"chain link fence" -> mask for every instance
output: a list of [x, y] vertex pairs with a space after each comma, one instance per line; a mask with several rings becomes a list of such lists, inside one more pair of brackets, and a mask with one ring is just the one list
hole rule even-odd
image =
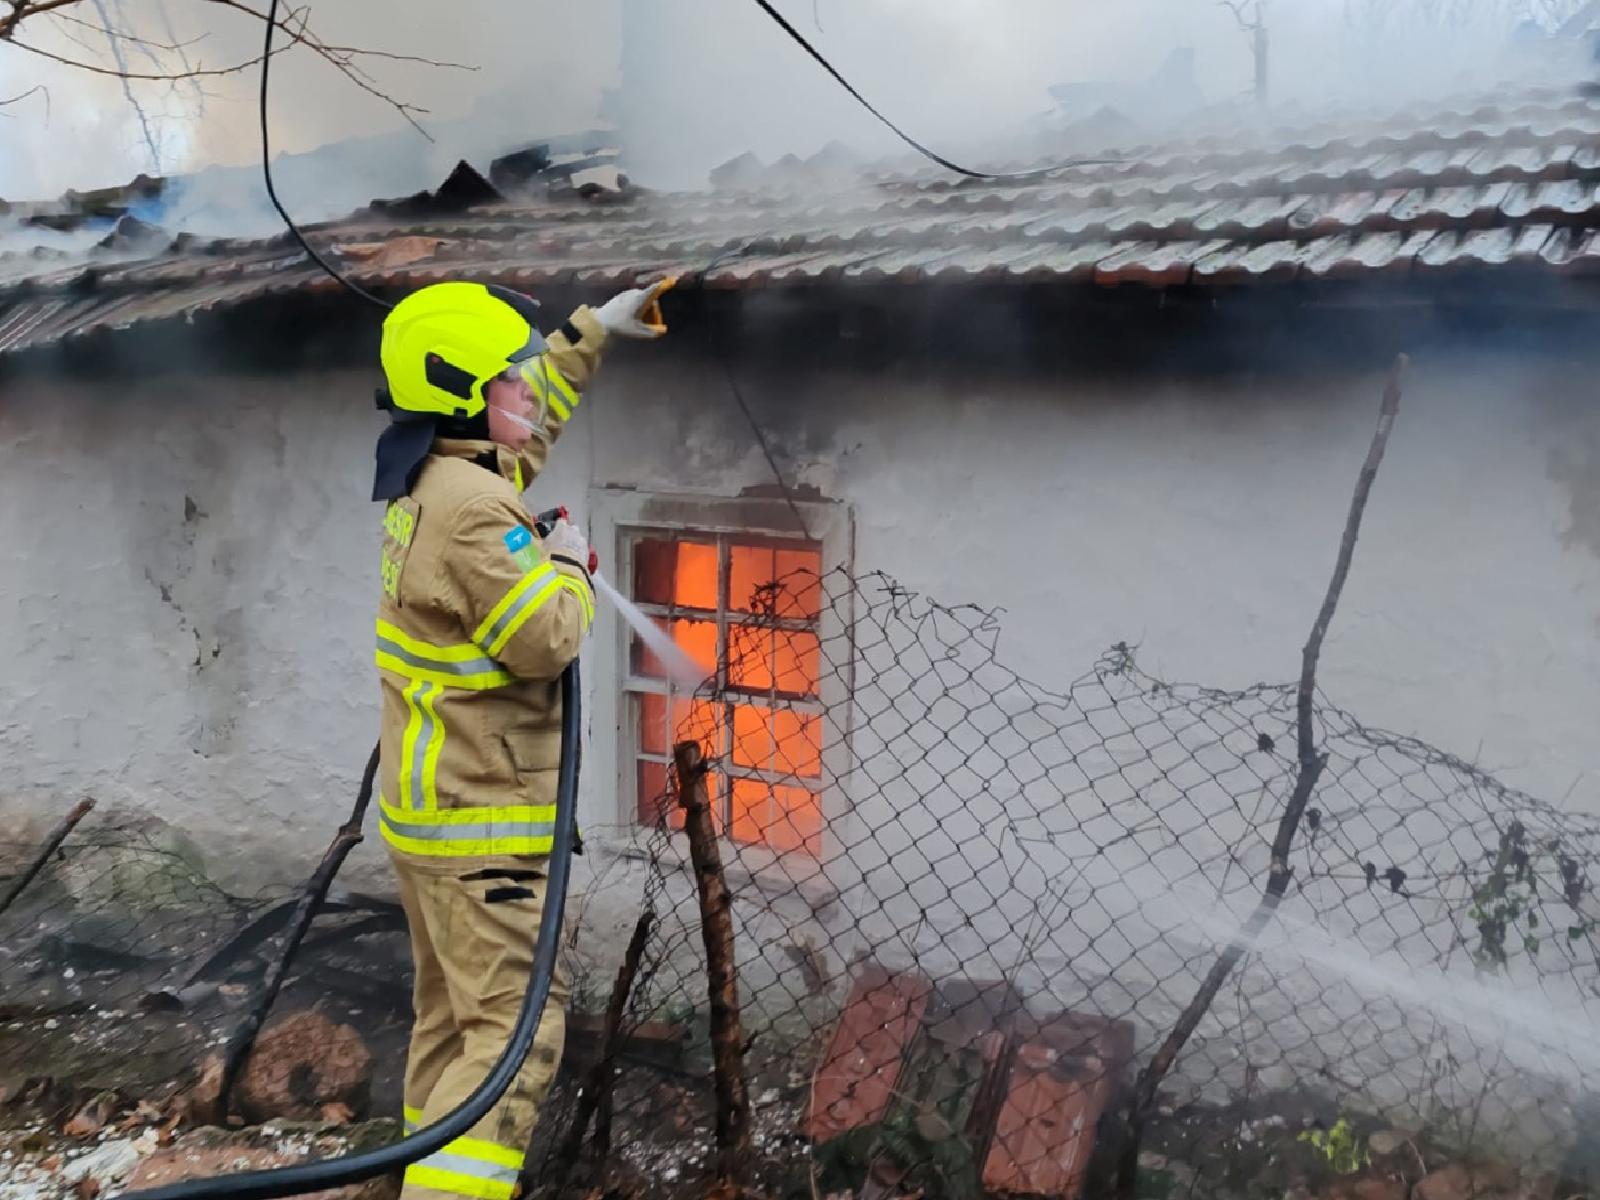
[[[882, 576], [788, 576], [732, 627], [718, 677], [678, 706], [677, 737], [700, 743], [730, 891], [750, 1117], [750, 1181], [769, 1196], [1095, 1195], [1112, 1191], [1135, 1082], [1260, 902], [1279, 816], [1297, 777], [1295, 688], [1283, 685], [1224, 691], [1156, 680], [1119, 644], [1062, 691], [1037, 685], [999, 660], [994, 613], [943, 606]], [[1272, 1195], [1378, 1177], [1407, 1181], [1461, 1162], [1574, 1175], [1596, 1114], [1585, 1087], [1596, 1051], [1596, 907], [1591, 889], [1600, 825], [1503, 787], [1470, 764], [1411, 739], [1373, 731], [1318, 697], [1315, 743], [1328, 760], [1290, 853], [1291, 884], [1161, 1080], [1140, 1143], [1140, 1194]], [[0, 1081], [13, 1095], [47, 1076], [134, 1093], [171, 1086], [241, 1026], [280, 947], [292, 894], [235, 895], [208, 878], [194, 849], [164, 825], [92, 815], [0, 915]], [[568, 965], [576, 986], [566, 1068], [535, 1138], [536, 1188], [643, 1196], [703, 1194], [716, 1159], [708, 991], [700, 899], [673, 783], [624, 854], [593, 837], [569, 911]], [[312, 930], [272, 1016], [312, 1007], [359, 1030], [373, 1052], [375, 1105], [397, 1097], [410, 1006], [404, 925], [392, 903], [336, 891]], [[620, 1028], [608, 1041], [603, 1019], [624, 943], [640, 912], [650, 916]], [[0, 876], [21, 872], [36, 848], [10, 846]]]
[[[729, 639], [729, 662], [689, 708], [679, 735], [703, 746], [731, 891], [758, 1185], [770, 1194], [1071, 1195], [1110, 1189], [1133, 1082], [1261, 899], [1275, 829], [1297, 775], [1295, 686], [1259, 686], [1235, 692], [1166, 683], [1143, 672], [1132, 647], [1116, 645], [1063, 692], [1040, 687], [999, 661], [995, 615], [913, 596], [882, 575], [787, 578]], [[1314, 727], [1326, 764], [1291, 853], [1292, 883], [1162, 1081], [1142, 1142], [1143, 1189], [1276, 1194], [1320, 1177], [1363, 1176], [1393, 1161], [1397, 1180], [1461, 1158], [1559, 1171], [1582, 1133], [1597, 1011], [1596, 908], [1590, 886], [1600, 826], [1504, 787], [1473, 765], [1414, 740], [1369, 729], [1319, 696]], [[708, 988], [698, 903], [674, 787], [666, 792], [647, 843], [641, 898], [654, 923], [614, 1048], [610, 1128], [599, 1151], [615, 1185], [648, 1193], [710, 1170], [715, 1117], [706, 1026]], [[801, 694], [733, 688], [741, 657], [772, 658], [774, 635], [816, 627], [816, 686]], [[573, 1087], [551, 1117], [549, 1180], [571, 1179]], [[591, 1003], [602, 1006], [609, 973], [595, 969]]]
[[[96, 812], [70, 833], [0, 916], [0, 1072], [14, 1091], [27, 1080], [56, 1077], [139, 1090], [165, 1084], [173, 1063], [192, 1058], [215, 1036], [213, 1006], [199, 1005], [192, 1020], [170, 1021], [167, 1014], [203, 997], [191, 986], [200, 979], [207, 950], [268, 905], [271, 898], [233, 896], [208, 877], [199, 854], [181, 834], [156, 822], [129, 820]], [[19, 874], [46, 848], [39, 844], [13, 844], [5, 849], [5, 871]], [[208, 989], [221, 1001], [218, 981]]]
[[[261, 999], [265, 978], [284, 952], [284, 935], [299, 893], [287, 886], [240, 894], [214, 879], [199, 848], [177, 828], [154, 818], [96, 811], [64, 837], [0, 914], [0, 1101], [64, 1113], [98, 1092], [115, 1093], [125, 1105], [161, 1103], [198, 1084]], [[316, 1007], [333, 1022], [348, 1022], [376, 1049], [373, 1091], [383, 1095], [397, 1087], [410, 1017], [408, 949], [399, 905], [379, 897], [340, 891], [325, 901], [314, 928], [298, 948], [291, 975], [272, 1007], [271, 1018]], [[0, 878], [19, 883], [47, 845], [21, 841], [0, 851]]]

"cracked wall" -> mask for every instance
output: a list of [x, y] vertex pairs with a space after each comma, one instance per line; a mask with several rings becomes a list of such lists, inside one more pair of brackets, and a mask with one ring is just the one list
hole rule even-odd
[[191, 835], [215, 862], [260, 863], [263, 847], [282, 849], [291, 862], [325, 841], [348, 802], [376, 725], [366, 651], [371, 619], [363, 613], [374, 511], [365, 498], [371, 414], [339, 401], [354, 381], [330, 375], [289, 388], [279, 381], [169, 376], [133, 387], [27, 386], [0, 411], [5, 435], [0, 460], [6, 625], [19, 652], [0, 699], [0, 736], [10, 770], [2, 789], [13, 804], [54, 806], [79, 793], [94, 794], [108, 810], [148, 809]]

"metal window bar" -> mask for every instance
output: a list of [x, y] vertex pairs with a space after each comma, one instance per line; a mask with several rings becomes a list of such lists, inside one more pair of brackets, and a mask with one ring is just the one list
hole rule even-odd
[[[733, 685], [729, 678], [730, 630], [759, 623], [763, 631], [813, 634], [820, 640], [821, 612], [814, 618], [778, 617], [732, 609], [732, 553], [735, 548], [809, 551], [821, 557], [821, 543], [761, 534], [703, 533], [692, 529], [627, 527], [623, 543], [629, 567], [627, 586], [641, 612], [659, 620], [670, 637], [674, 620], [685, 619], [715, 622], [716, 630], [716, 668], [711, 690], [717, 698], [716, 745], [709, 747], [718, 774], [729, 782], [717, 791], [718, 825], [725, 833], [733, 827], [733, 779], [755, 780], [772, 786], [801, 786], [816, 795], [823, 783], [819, 775], [813, 788], [804, 781], [812, 778], [776, 769], [755, 767], [734, 762], [734, 711], [744, 701], [759, 702], [775, 713], [781, 709], [807, 713], [823, 720], [827, 711], [817, 692], [802, 693], [779, 689], [775, 662], [769, 665], [770, 684], [765, 690]], [[715, 546], [717, 576], [715, 609], [677, 604], [676, 590], [667, 604], [637, 600], [640, 582], [631, 575], [637, 546], [642, 540], [664, 541], [674, 548], [683, 543]], [[640, 744], [638, 718], [642, 710], [632, 705], [631, 696], [649, 694], [665, 696], [667, 720], [673, 722], [675, 701], [695, 702], [667, 681], [634, 673], [631, 636], [622, 688], [628, 704], [628, 744], [635, 762], [671, 768], [671, 744], [676, 734], [669, 724], [666, 754], [649, 753]], [[635, 797], [635, 810], [644, 798]], [[637, 769], [633, 786], [639, 786]]]

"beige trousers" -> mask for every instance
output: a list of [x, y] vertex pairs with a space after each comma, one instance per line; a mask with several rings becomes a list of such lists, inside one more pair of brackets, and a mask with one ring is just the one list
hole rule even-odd
[[[483, 1080], [506, 1045], [527, 987], [546, 891], [546, 859], [523, 857], [456, 859], [412, 856], [390, 851], [410, 932], [415, 969], [414, 1022], [406, 1068], [404, 1098], [406, 1131], [432, 1123], [458, 1106]], [[568, 987], [558, 968], [534, 1043], [524, 1066], [504, 1096], [470, 1132], [407, 1169], [401, 1200], [510, 1200], [539, 1110], [553, 1082], [563, 1048]]]

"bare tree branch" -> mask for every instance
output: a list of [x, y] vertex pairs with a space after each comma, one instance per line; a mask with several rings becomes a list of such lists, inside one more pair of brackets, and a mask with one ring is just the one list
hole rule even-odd
[[[162, 42], [125, 32], [118, 32], [117, 36], [123, 41], [133, 45], [144, 46], [157, 51], [175, 53], [179, 53], [207, 39], [211, 34], [205, 33], [184, 41]], [[70, 23], [104, 36], [107, 30], [100, 24], [77, 17], [68, 12], [57, 12], [52, 15], [52, 21]], [[65, 36], [65, 32], [58, 30]]]
[[[0, 39], [26, 52], [75, 69], [131, 82], [191, 83], [198, 88], [198, 80], [238, 74], [262, 64], [261, 54], [227, 66], [209, 67], [190, 61], [185, 51], [195, 41], [165, 43], [125, 33], [98, 0], [7, 0], [11, 11], [0, 18]], [[276, 18], [273, 26], [285, 35], [286, 42], [273, 50], [274, 55], [298, 45], [311, 50], [361, 90], [390, 106], [417, 130], [427, 136], [416, 118], [429, 110], [387, 94], [362, 64], [371, 59], [461, 70], [477, 70], [472, 65], [419, 56], [325, 42], [309, 27], [309, 7], [304, 5]], [[49, 49], [35, 41], [21, 42], [14, 35], [23, 21], [36, 16], [49, 16], [94, 30], [109, 39], [114, 65], [82, 59]], [[119, 48], [123, 40], [143, 48], [153, 70], [132, 70]], [[204, 3], [235, 10], [258, 21], [266, 21], [267, 13], [242, 0], [200, 0]], [[83, 2], [94, 2], [102, 15], [99, 24], [59, 11]], [[170, 68], [157, 57], [157, 52], [175, 55], [179, 62]], [[91, 48], [57, 25], [54, 30], [86, 49]]]
[[[290, 15], [303, 15], [298, 29], [292, 28], [286, 23], [288, 18], [280, 18], [276, 27], [301, 40], [320, 54], [335, 54], [417, 64], [458, 70], [477, 71], [478, 67], [468, 64], [366, 48], [342, 46], [324, 42], [309, 34], [304, 15], [309, 13], [309, 8], [300, 8]], [[255, 9], [239, 0], [204, 0], [204, 2], [234, 9], [264, 21], [266, 16], [265, 12]]]
[[[99, 49], [89, 41], [87, 36], [76, 33], [66, 28], [56, 28], [57, 34], [74, 45], [91, 54], [99, 54]], [[100, 27], [89, 22], [77, 21], [76, 23], [84, 28], [103, 35], [103, 31]], [[57, 20], [66, 14], [56, 14]]]
[[1401, 353], [1391, 369], [1382, 394], [1377, 424], [1351, 498], [1333, 573], [1302, 653], [1301, 675], [1297, 692], [1297, 771], [1294, 787], [1281, 813], [1271, 846], [1267, 880], [1260, 900], [1224, 950], [1218, 956], [1200, 986], [1138, 1078], [1129, 1111], [1128, 1135], [1118, 1169], [1118, 1195], [1127, 1198], [1136, 1194], [1138, 1154], [1145, 1122], [1154, 1108], [1158, 1087], [1199, 1025], [1225, 981], [1257, 941], [1290, 886], [1293, 869], [1288, 860], [1306, 808], [1328, 761], [1328, 753], [1316, 746], [1314, 701], [1317, 669], [1325, 637], [1342, 596], [1374, 480], [1384, 458], [1401, 397], [1401, 384], [1409, 359]]
[[[0, 99], [0, 109], [39, 93], [43, 96], [46, 107], [46, 118], [48, 122], [50, 115], [50, 97], [48, 89], [41, 85], [35, 85], [26, 90], [8, 98]], [[9, 118], [12, 114], [1, 114]]]
[[1250, 33], [1255, 28], [1254, 23], [1246, 18], [1244, 14], [1245, 0], [1217, 0], [1220, 4], [1231, 12], [1242, 30]]
[[[1251, 41], [1253, 64], [1253, 90], [1256, 101], [1259, 105], [1265, 105], [1267, 98], [1268, 68], [1268, 34], [1265, 10], [1266, 0], [1217, 0], [1220, 4], [1231, 12], [1242, 31], [1249, 35]], [[1247, 18], [1247, 9], [1251, 15]]]
[[[176, 54], [179, 62], [186, 71], [194, 68], [190, 59], [187, 46], [179, 41], [166, 0], [156, 0], [156, 10], [159, 16], [164, 30], [174, 47], [171, 52]], [[190, 79], [187, 84], [194, 103], [194, 111], [196, 118], [205, 114], [206, 94], [201, 81]], [[175, 94], [179, 84], [173, 83], [171, 87]]]
[[103, 31], [114, 62], [123, 74], [121, 81], [124, 98], [133, 109], [139, 123], [142, 135], [154, 172], [159, 175], [162, 171], [160, 150], [147, 113], [133, 91], [131, 82], [127, 77], [128, 63], [117, 33], [114, 29], [105, 0], [92, 0], [103, 27]]
[[[72, 58], [26, 43], [10, 39], [10, 44], [19, 49], [69, 67], [115, 78], [122, 78], [137, 81], [168, 82], [192, 78], [225, 76], [239, 73], [260, 64], [261, 56], [223, 68], [196, 68], [191, 70], [167, 73], [155, 73], [124, 71]], [[275, 56], [282, 53], [290, 47], [286, 46], [273, 51]]]
[[26, 18], [81, 2], [81, 0], [11, 0], [12, 11], [8, 16], [0, 17], [0, 40], [9, 40], [17, 26]]

